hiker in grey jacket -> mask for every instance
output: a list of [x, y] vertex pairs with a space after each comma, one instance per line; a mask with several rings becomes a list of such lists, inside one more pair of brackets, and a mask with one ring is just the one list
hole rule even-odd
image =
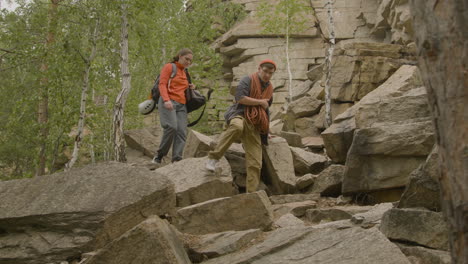
[[259, 63], [258, 71], [242, 79], [237, 87], [235, 98], [236, 102], [226, 111], [225, 118], [229, 125], [226, 131], [223, 132], [215, 149], [209, 152], [206, 168], [210, 171], [215, 171], [215, 167], [218, 161], [233, 142], [239, 139], [242, 141], [245, 151], [245, 157], [247, 174], [246, 183], [247, 192], [255, 192], [260, 182], [260, 173], [262, 165], [262, 143], [266, 145], [269, 132], [269, 107], [272, 103], [273, 87], [270, 80], [276, 69], [276, 64], [271, 60], [265, 60]]

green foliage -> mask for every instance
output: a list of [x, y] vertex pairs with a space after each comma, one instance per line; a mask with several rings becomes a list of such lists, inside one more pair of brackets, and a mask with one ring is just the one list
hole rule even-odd
[[304, 32], [307, 28], [307, 23], [309, 23], [307, 13], [311, 11], [310, 3], [305, 0], [279, 0], [277, 5], [273, 5], [271, 1], [266, 1], [266, 0], [259, 4], [257, 15], [259, 17], [265, 33], [269, 33], [281, 35], [299, 33]]
[[[68, 159], [64, 154], [71, 153], [79, 117], [81, 95], [85, 68], [90, 65], [89, 87], [86, 111], [86, 135], [83, 140], [79, 163], [109, 159], [112, 150], [111, 135], [113, 105], [121, 87], [120, 66], [120, 0], [64, 0], [60, 2], [55, 15], [50, 16], [50, 0], [17, 1], [21, 5], [13, 12], [2, 10], [0, 14], [0, 98], [2, 102], [0, 120], [0, 180], [33, 176], [38, 159], [39, 144], [45, 140], [48, 172], [63, 168]], [[143, 127], [143, 117], [137, 113], [137, 105], [147, 97], [154, 80], [163, 65], [170, 61], [179, 49], [187, 47], [194, 51], [194, 63], [190, 69], [194, 83], [203, 91], [207, 88], [217, 88], [216, 80], [221, 76], [221, 59], [209, 45], [215, 39], [245, 15], [240, 5], [221, 0], [199, 0], [190, 2], [188, 7], [184, 8], [184, 0], [134, 0], [128, 2], [130, 70], [132, 77], [132, 89], [127, 100], [125, 112], [125, 129]], [[47, 138], [40, 138], [37, 114], [41, 83], [46, 85], [49, 102], [47, 127], [50, 133]], [[93, 44], [93, 34], [96, 29], [97, 35], [96, 43], [97, 53], [93, 61], [88, 61]], [[195, 129], [209, 130], [207, 114]], [[49, 33], [53, 35], [53, 41], [46, 44]], [[194, 119], [199, 113], [193, 113], [190, 118]], [[47, 70], [41, 70], [46, 65]]]

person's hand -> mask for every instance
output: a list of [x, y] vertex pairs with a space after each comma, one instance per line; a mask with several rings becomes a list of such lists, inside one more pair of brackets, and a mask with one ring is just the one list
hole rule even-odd
[[196, 89], [196, 84], [195, 86], [192, 82], [191, 85], [190, 83], [188, 87], [191, 89]]
[[268, 139], [271, 139], [276, 137], [276, 136], [269, 133], [268, 134]]
[[170, 101], [165, 101], [164, 103], [164, 107], [169, 110], [173, 110], [173, 105], [171, 101], [169, 100]]
[[269, 100], [267, 99], [258, 99], [260, 100], [259, 105], [263, 107], [261, 108], [267, 109], [269, 106], [269, 102], [268, 104]]

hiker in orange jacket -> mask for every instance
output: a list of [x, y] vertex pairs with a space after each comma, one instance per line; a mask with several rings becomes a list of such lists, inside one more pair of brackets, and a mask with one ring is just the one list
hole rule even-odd
[[[158, 107], [161, 125], [163, 129], [163, 135], [159, 147], [155, 156], [152, 161], [153, 163], [160, 164], [164, 156], [166, 156], [172, 144], [172, 163], [182, 159], [182, 155], [186, 140], [187, 124], [187, 114], [185, 92], [188, 88], [192, 89], [196, 88], [194, 84], [189, 83], [185, 70], [192, 64], [193, 58], [193, 53], [190, 49], [184, 48], [178, 52], [171, 63], [167, 63], [161, 70], [159, 86], [160, 92]], [[172, 63], [175, 63], [177, 72], [175, 76], [171, 79], [172, 67]]]
[[209, 152], [206, 168], [210, 171], [215, 171], [216, 164], [233, 142], [239, 139], [242, 141], [245, 151], [245, 155], [247, 175], [246, 184], [247, 192], [255, 192], [260, 182], [260, 173], [262, 165], [262, 143], [267, 145], [269, 129], [269, 107], [272, 103], [273, 99], [273, 87], [270, 80], [276, 69], [276, 64], [271, 60], [264, 60], [259, 64], [258, 71], [242, 79], [237, 87], [235, 97], [235, 103], [227, 111], [224, 117], [228, 124], [228, 128], [223, 132], [215, 149]]

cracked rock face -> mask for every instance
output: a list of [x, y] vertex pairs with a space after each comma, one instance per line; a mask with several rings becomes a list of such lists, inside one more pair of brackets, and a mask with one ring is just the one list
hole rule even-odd
[[322, 227], [295, 227], [279, 229], [269, 234], [262, 243], [253, 246], [244, 251], [231, 254], [210, 260], [204, 263], [210, 264], [221, 263], [257, 263], [261, 264], [300, 263], [354, 264], [369, 263], [374, 263], [409, 264], [409, 260], [403, 254], [396, 245], [392, 243], [381, 233], [376, 228], [364, 229], [357, 227], [343, 226], [338, 228], [333, 226], [324, 226]]
[[130, 166], [122, 163], [110, 162], [85, 167], [44, 177], [0, 182], [0, 197], [2, 201], [0, 212], [0, 229], [5, 235], [0, 236], [0, 262], [12, 263], [39, 263], [61, 261], [70, 257], [101, 247], [124, 233], [151, 215], [162, 215], [174, 213], [175, 208], [175, 196], [174, 185], [164, 177], [143, 168]]

